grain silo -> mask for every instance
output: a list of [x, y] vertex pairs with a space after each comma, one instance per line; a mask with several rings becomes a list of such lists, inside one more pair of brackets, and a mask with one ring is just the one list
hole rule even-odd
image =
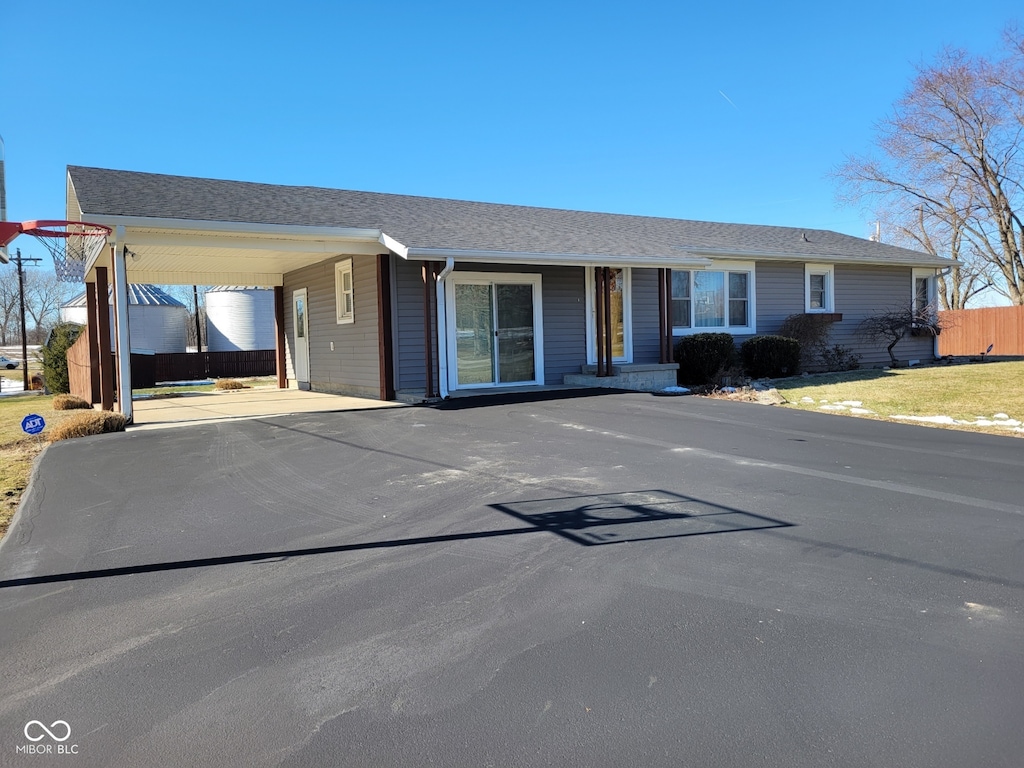
[[275, 348], [274, 304], [274, 289], [238, 286], [223, 286], [208, 289], [205, 295], [207, 343], [210, 352], [266, 350]]
[[[154, 285], [140, 284], [128, 284], [130, 348], [132, 352], [145, 352], [166, 353], [186, 351], [186, 325], [190, 315], [185, 305]], [[86, 294], [82, 293], [60, 307], [60, 317], [62, 321], [86, 324], [87, 313]], [[114, 345], [116, 330], [113, 314], [113, 297], [110, 291], [111, 340]]]

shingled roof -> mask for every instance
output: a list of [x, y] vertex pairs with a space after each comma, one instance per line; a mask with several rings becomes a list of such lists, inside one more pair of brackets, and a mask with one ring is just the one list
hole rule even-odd
[[[825, 230], [711, 222], [521, 206], [326, 188], [276, 185], [69, 166], [69, 208], [76, 202], [82, 218], [110, 216], [281, 225], [376, 229], [411, 250], [424, 249], [517, 253], [660, 257], [673, 260], [688, 256], [737, 257], [945, 267], [951, 260]], [[69, 218], [80, 213], [68, 210]]]

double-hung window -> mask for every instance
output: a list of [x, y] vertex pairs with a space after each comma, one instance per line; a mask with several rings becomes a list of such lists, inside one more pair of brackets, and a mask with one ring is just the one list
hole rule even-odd
[[336, 263], [335, 268], [336, 292], [336, 311], [338, 324], [354, 323], [354, 295], [352, 259], [347, 259]]
[[754, 284], [754, 265], [750, 263], [731, 264], [726, 268], [713, 266], [706, 270], [672, 270], [672, 320], [673, 330], [676, 335], [712, 331], [722, 331], [740, 334], [755, 333]]
[[913, 269], [913, 306], [915, 322], [929, 322], [936, 313], [935, 271], [931, 269]]
[[834, 303], [834, 269], [832, 264], [806, 264], [805, 269], [805, 313], [830, 313], [835, 312]]

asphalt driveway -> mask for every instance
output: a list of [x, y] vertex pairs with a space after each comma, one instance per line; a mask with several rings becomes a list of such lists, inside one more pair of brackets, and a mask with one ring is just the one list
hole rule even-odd
[[82, 439], [54, 445], [45, 452], [15, 524], [0, 548], [0, 764], [110, 766], [534, 766], [1019, 766], [1024, 747], [1024, 526], [1021, 495], [1024, 441], [692, 398], [609, 394], [267, 418]]

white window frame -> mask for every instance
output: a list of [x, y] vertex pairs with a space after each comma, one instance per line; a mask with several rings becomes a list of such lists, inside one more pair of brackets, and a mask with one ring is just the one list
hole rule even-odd
[[[454, 272], [444, 279], [444, 307], [445, 319], [446, 365], [448, 388], [452, 391], [460, 390], [543, 385], [545, 376], [543, 322], [542, 276], [538, 273]], [[487, 284], [527, 284], [533, 286], [534, 356], [534, 380], [513, 383], [495, 382], [480, 384], [458, 384], [457, 353], [457, 334], [455, 288], [456, 284]]]
[[[807, 263], [805, 267], [805, 313], [812, 314], [836, 312], [834, 294], [834, 265], [821, 263], [815, 264]], [[820, 308], [811, 308], [811, 275], [825, 275], [824, 306]]]
[[928, 305], [932, 307], [933, 313], [937, 311], [937, 290], [936, 269], [915, 268], [912, 270], [911, 291], [911, 305], [916, 313], [917, 307], [917, 281], [920, 279], [926, 279], [928, 288], [927, 299]]
[[[675, 337], [694, 335], [700, 333], [729, 333], [735, 335], [756, 335], [756, 262], [728, 261], [713, 261], [711, 265], [705, 268], [678, 268], [671, 271], [688, 271], [691, 276], [690, 280], [691, 322], [690, 327], [673, 326], [671, 334]], [[694, 306], [693, 275], [698, 272], [747, 273], [748, 299], [748, 324], [744, 326], [732, 326], [728, 324], [729, 318], [728, 296], [729, 282], [727, 276], [724, 282], [724, 289], [726, 293], [725, 319], [726, 325], [717, 327], [694, 327]]]
[[[613, 267], [622, 270], [623, 276], [623, 309], [624, 357], [613, 357], [613, 363], [630, 364], [633, 360], [632, 305], [632, 267]], [[585, 289], [586, 295], [585, 308], [588, 320], [586, 329], [587, 361], [590, 365], [596, 364], [596, 333], [595, 276], [594, 271], [596, 265], [588, 265], [585, 269]]]
[[[336, 314], [337, 324], [354, 324], [354, 280], [352, 259], [346, 259], [335, 263]], [[344, 275], [348, 274], [350, 288], [346, 292], [343, 287]], [[347, 293], [350, 300], [349, 308], [346, 312], [344, 298]]]

